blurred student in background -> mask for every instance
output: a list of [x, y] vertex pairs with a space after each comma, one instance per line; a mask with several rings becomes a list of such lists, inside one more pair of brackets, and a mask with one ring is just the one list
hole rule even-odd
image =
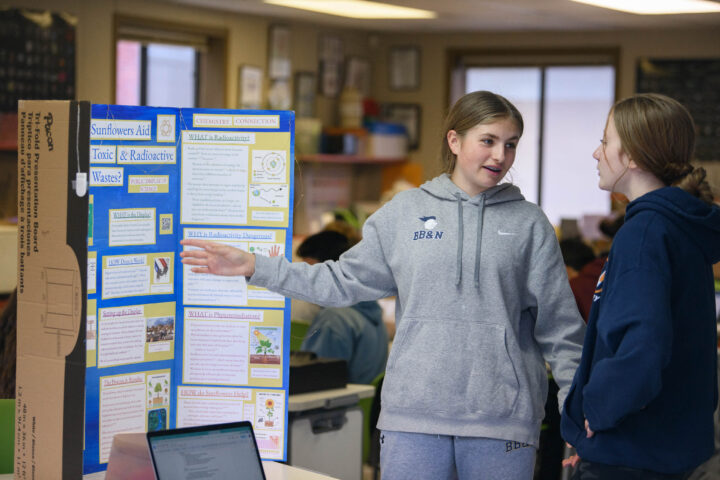
[[[352, 383], [369, 384], [377, 376], [384, 371], [388, 355], [388, 335], [382, 317], [382, 309], [376, 301], [363, 301], [349, 307], [322, 308], [314, 317], [301, 346], [301, 351], [312, 351], [320, 357], [344, 359], [348, 362], [348, 381]], [[306, 262], [312, 265], [330, 260], [337, 261], [342, 253], [351, 248], [351, 241], [344, 235], [336, 231], [322, 231], [305, 239], [297, 249], [296, 255]]]

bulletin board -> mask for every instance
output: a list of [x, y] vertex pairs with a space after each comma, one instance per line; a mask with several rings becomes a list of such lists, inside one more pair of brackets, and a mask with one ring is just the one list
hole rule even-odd
[[685, 60], [644, 58], [639, 60], [637, 68], [637, 82], [636, 89], [638, 93], [660, 93], [671, 97], [682, 103], [690, 112], [696, 124], [697, 135], [695, 157], [699, 161], [720, 161], [720, 59], [695, 59]]
[[5, 9], [0, 8], [0, 112], [17, 112], [18, 99], [73, 99], [75, 95], [75, 19], [71, 15], [24, 9], [9, 8]]

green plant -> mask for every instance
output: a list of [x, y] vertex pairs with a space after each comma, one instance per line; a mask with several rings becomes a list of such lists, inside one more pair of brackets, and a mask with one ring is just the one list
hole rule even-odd
[[256, 348], [256, 353], [260, 353], [265, 355], [274, 353], [274, 351], [272, 347], [272, 344], [270, 340], [259, 340], [259, 344]]

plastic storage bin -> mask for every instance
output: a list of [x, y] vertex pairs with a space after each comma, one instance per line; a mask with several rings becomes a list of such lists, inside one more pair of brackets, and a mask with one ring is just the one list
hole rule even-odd
[[376, 122], [368, 126], [368, 148], [367, 155], [372, 157], [383, 158], [402, 158], [406, 156], [408, 152], [408, 140], [406, 128], [400, 124]]

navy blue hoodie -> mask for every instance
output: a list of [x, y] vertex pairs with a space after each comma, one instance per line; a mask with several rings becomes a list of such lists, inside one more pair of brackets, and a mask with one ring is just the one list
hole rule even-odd
[[[717, 404], [717, 339], [712, 264], [720, 261], [720, 208], [709, 205], [676, 187], [666, 187], [647, 193], [627, 206], [625, 223], [614, 239], [607, 263], [599, 280], [589, 318], [581, 362], [566, 400], [562, 422], [562, 434], [584, 460], [666, 473], [681, 473], [693, 469], [713, 454], [713, 413]], [[588, 440], [584, 427], [585, 418], [596, 435]]]

